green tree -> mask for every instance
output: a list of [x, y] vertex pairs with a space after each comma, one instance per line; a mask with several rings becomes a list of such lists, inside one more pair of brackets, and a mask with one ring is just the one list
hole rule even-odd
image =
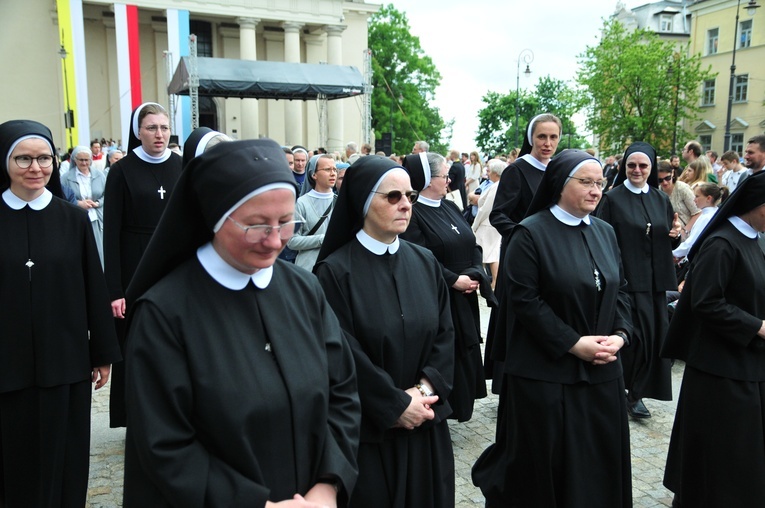
[[[561, 118], [563, 126], [563, 134], [559, 149], [568, 148], [581, 148], [587, 146], [586, 141], [576, 130], [572, 117], [582, 108], [584, 101], [581, 93], [571, 87], [563, 81], [546, 76], [541, 78], [532, 92], [520, 91], [517, 102], [515, 90], [505, 94], [490, 91], [481, 100], [487, 105], [478, 112], [479, 126], [475, 140], [478, 147], [482, 152], [490, 155], [507, 153], [514, 148], [520, 148], [527, 131], [528, 123], [533, 117], [541, 113], [550, 112]], [[516, 105], [518, 105], [518, 115], [517, 136], [515, 121]], [[517, 138], [519, 146], [515, 146]]]
[[619, 21], [609, 20], [604, 25], [602, 39], [597, 46], [587, 48], [579, 58], [578, 82], [585, 90], [588, 98], [587, 127], [599, 137], [599, 149], [620, 152], [631, 142], [644, 141], [653, 145], [660, 153], [669, 154], [672, 150], [673, 136], [684, 140], [688, 135], [678, 124], [683, 120], [696, 120], [700, 111], [699, 98], [703, 81], [714, 77], [709, 68], [702, 70], [700, 55], [687, 56], [688, 51], [678, 51], [676, 44], [661, 40], [655, 33], [645, 30], [628, 31]]
[[415, 141], [424, 140], [430, 143], [431, 151], [445, 152], [450, 139], [443, 134], [450, 132], [453, 121], [447, 124], [441, 116], [439, 109], [430, 105], [442, 77], [429, 56], [424, 54], [418, 37], [412, 35], [406, 15], [390, 4], [384, 6], [370, 18], [368, 39], [372, 55], [373, 84], [372, 105], [372, 126], [377, 140], [386, 132], [393, 132], [393, 153], [409, 153]]

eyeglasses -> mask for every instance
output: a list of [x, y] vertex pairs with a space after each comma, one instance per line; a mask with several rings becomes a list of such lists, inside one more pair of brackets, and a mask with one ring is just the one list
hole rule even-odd
[[595, 180], [587, 178], [580, 178], [571, 176], [567, 178], [574, 179], [580, 181], [582, 185], [588, 188], [597, 188], [601, 190], [605, 189], [608, 183], [606, 179], [599, 180]]
[[672, 175], [668, 175], [668, 176], [661, 178], [658, 179], [659, 183], [666, 182], [668, 183], [672, 181]]
[[164, 134], [170, 132], [170, 127], [167, 125], [148, 125], [150, 126], [146, 126], [142, 127], [142, 128], [151, 133], [155, 133], [159, 130]]
[[288, 240], [293, 236], [295, 229], [303, 224], [304, 220], [300, 218], [276, 226], [266, 225], [255, 225], [245, 226], [234, 219], [230, 216], [227, 216], [227, 219], [231, 220], [234, 224], [245, 232], [245, 240], [251, 243], [258, 243], [263, 241], [270, 236], [273, 231], [277, 231], [281, 240]]
[[86, 159], [75, 158], [76, 162], [81, 163], [90, 163], [91, 161], [91, 159], [90, 158]]
[[37, 161], [38, 166], [41, 168], [47, 168], [51, 166], [53, 162], [53, 155], [41, 155], [36, 157], [32, 157], [27, 155], [21, 155], [13, 158], [17, 165], [22, 169], [26, 169], [31, 167], [32, 161]]
[[438, 175], [431, 178], [442, 178], [446, 181], [448, 181], [450, 178], [448, 174], [444, 175]]
[[634, 169], [639, 167], [641, 170], [645, 170], [650, 168], [650, 164], [646, 163], [642, 163], [638, 164], [639, 163], [627, 163], [626, 166], [629, 169]]
[[329, 173], [338, 173], [338, 169], [335, 167], [328, 167], [330, 168], [326, 168], [316, 169], [316, 171], [325, 171]]
[[388, 202], [393, 205], [398, 204], [401, 200], [404, 195], [412, 205], [417, 201], [418, 197], [418, 192], [413, 190], [404, 192], [398, 190], [394, 190], [387, 193], [373, 191], [373, 193], [378, 194], [385, 196]]

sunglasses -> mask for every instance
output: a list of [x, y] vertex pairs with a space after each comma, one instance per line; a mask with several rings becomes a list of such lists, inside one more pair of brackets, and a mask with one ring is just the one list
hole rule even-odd
[[418, 197], [418, 192], [413, 190], [404, 192], [398, 190], [394, 190], [387, 193], [373, 191], [373, 193], [378, 194], [385, 196], [388, 202], [393, 205], [398, 204], [401, 200], [405, 195], [409, 202], [413, 204], [417, 201]]
[[670, 182], [672, 181], [672, 175], [669, 175], [663, 178], [659, 178], [658, 180], [660, 183], [665, 182], [669, 183]]

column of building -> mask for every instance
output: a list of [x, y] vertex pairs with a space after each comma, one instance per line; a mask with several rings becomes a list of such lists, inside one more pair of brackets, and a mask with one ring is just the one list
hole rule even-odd
[[[256, 33], [256, 28], [260, 20], [253, 18], [245, 18], [241, 17], [236, 19], [240, 27], [240, 59], [245, 60], [257, 60]], [[256, 99], [243, 99], [241, 110], [241, 139], [255, 139], [259, 137], [259, 124], [258, 103]]]
[[[292, 146], [304, 143], [303, 130], [303, 102], [298, 100], [287, 101], [285, 105], [285, 141], [287, 145]], [[284, 30], [284, 61], [291, 63], [300, 63], [300, 32], [304, 25], [300, 23], [288, 22], [283, 22], [282, 26]]]
[[[344, 124], [344, 110], [342, 100], [329, 101], [328, 116], [328, 134], [327, 151], [341, 150], [344, 146], [345, 140], [343, 140]], [[343, 65], [342, 48], [342, 33], [346, 28], [345, 26], [333, 25], [328, 25], [324, 27], [327, 34], [327, 60], [329, 65]]]

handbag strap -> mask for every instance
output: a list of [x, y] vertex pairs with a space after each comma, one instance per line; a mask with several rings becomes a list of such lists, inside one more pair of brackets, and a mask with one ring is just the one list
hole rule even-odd
[[331, 212], [335, 203], [336, 197], [337, 196], [333, 196], [332, 201], [322, 215], [319, 220], [309, 232], [304, 236], [310, 236], [316, 233], [316, 232], [321, 226]]

